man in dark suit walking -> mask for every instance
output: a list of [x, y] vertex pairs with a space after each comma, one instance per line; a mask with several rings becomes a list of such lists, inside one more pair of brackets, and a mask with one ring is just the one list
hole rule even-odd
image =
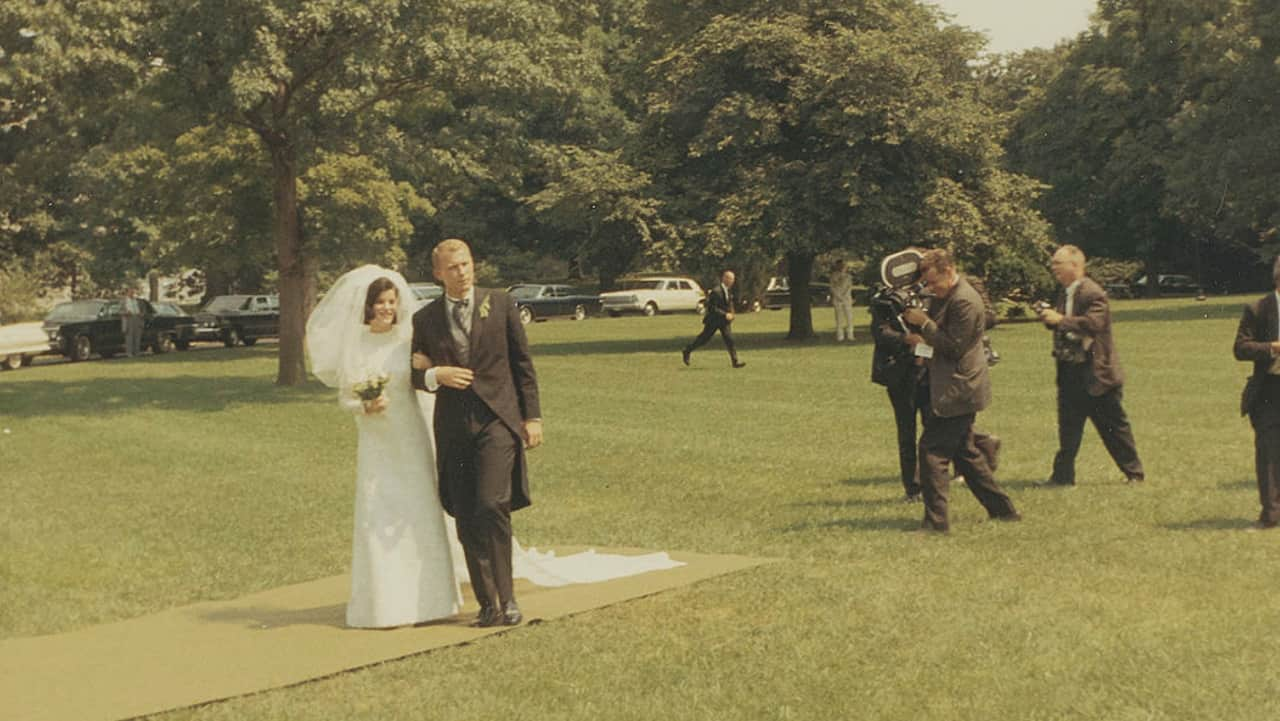
[[1040, 319], [1053, 333], [1053, 354], [1056, 360], [1057, 406], [1059, 446], [1047, 486], [1073, 486], [1075, 482], [1075, 459], [1080, 447], [1086, 418], [1091, 420], [1113, 460], [1131, 483], [1144, 481], [1145, 473], [1137, 452], [1132, 428], [1122, 405], [1123, 372], [1112, 335], [1109, 305], [1105, 291], [1085, 274], [1085, 256], [1077, 246], [1064, 245], [1054, 253], [1051, 270], [1064, 290], [1058, 297], [1054, 308], [1040, 311]]
[[452, 238], [437, 245], [432, 254], [433, 274], [444, 284], [445, 294], [413, 315], [414, 387], [438, 394], [434, 417], [440, 495], [444, 509], [457, 520], [457, 532], [466, 558], [472, 589], [480, 607], [475, 626], [518, 625], [523, 618], [513, 593], [511, 512], [530, 505], [525, 450], [539, 446], [543, 437], [537, 382], [525, 334], [512, 299], [505, 292], [474, 288], [474, 266], [468, 245]]
[[873, 303], [870, 308], [872, 317], [871, 332], [874, 342], [872, 365], [872, 382], [885, 387], [894, 413], [897, 437], [900, 474], [905, 493], [903, 500], [907, 502], [919, 501], [921, 493], [917, 465], [917, 412], [928, 404], [928, 390], [923, 359], [915, 357], [905, 339], [907, 334], [897, 324], [895, 311], [888, 303]]
[[1241, 414], [1247, 414], [1255, 433], [1255, 461], [1261, 508], [1260, 516], [1251, 528], [1257, 530], [1274, 529], [1280, 522], [1280, 309], [1280, 256], [1273, 264], [1273, 280], [1276, 290], [1245, 307], [1234, 344], [1235, 359], [1254, 362], [1253, 374], [1248, 380], [1242, 397]]
[[721, 277], [721, 283], [708, 294], [705, 314], [703, 318], [704, 328], [700, 335], [691, 343], [682, 350], [682, 358], [685, 365], [689, 365], [692, 352], [706, 343], [718, 331], [720, 332], [734, 368], [745, 367], [745, 363], [738, 360], [732, 334], [731, 325], [735, 316], [734, 310], [736, 306], [733, 290], [736, 275], [730, 270], [723, 270]]
[[1022, 520], [1007, 494], [996, 484], [990, 462], [976, 444], [973, 429], [977, 413], [990, 405], [991, 387], [983, 343], [985, 305], [980, 295], [958, 272], [949, 252], [936, 248], [925, 253], [920, 263], [922, 279], [934, 297], [928, 312], [913, 307], [903, 313], [904, 320], [919, 332], [909, 333], [904, 340], [916, 349], [916, 354], [928, 358], [928, 407], [924, 412], [924, 430], [919, 443], [921, 485], [925, 509], [922, 531], [949, 532], [948, 503], [949, 464], [954, 463], [956, 470], [965, 477], [967, 486], [992, 519], [1006, 521]]

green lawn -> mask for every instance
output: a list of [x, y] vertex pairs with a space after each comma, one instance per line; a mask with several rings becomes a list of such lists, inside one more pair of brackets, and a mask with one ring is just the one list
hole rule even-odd
[[[661, 595], [316, 682], [161, 717], [166, 719], [842, 719], [1275, 719], [1280, 712], [1280, 676], [1275, 672], [1279, 535], [1241, 532], [1257, 514], [1251, 430], [1237, 409], [1247, 365], [1233, 361], [1230, 348], [1243, 298], [1116, 302], [1117, 341], [1129, 375], [1125, 398], [1150, 481], [1129, 487], [1088, 429], [1075, 490], [1039, 490], [1057, 444], [1049, 335], [1037, 324], [1004, 325], [992, 334], [1004, 361], [994, 369], [995, 401], [978, 423], [1004, 439], [999, 477], [1026, 519], [1022, 524], [983, 523], [983, 510], [963, 488], [955, 488], [950, 537], [901, 533], [919, 523], [920, 507], [900, 504], [892, 414], [882, 388], [869, 383], [870, 344], [864, 329], [854, 345], [835, 345], [829, 308], [816, 312], [821, 341], [783, 343], [786, 313], [742, 315], [735, 325], [745, 369], [732, 370], [717, 338], [683, 368], [678, 350], [700, 328], [694, 316], [551, 322], [529, 328], [542, 386], [548, 445], [532, 454], [533, 507], [516, 515], [517, 535], [525, 545], [592, 544], [769, 556], [782, 562]], [[274, 346], [206, 349], [135, 360], [46, 365], [0, 374], [0, 535], [0, 638], [52, 633], [343, 572], [349, 560], [355, 431], [330, 391], [316, 383], [297, 389], [274, 388]]]

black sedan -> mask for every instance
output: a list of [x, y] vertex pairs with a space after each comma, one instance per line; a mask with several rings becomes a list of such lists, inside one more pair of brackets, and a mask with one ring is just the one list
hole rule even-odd
[[[121, 317], [122, 299], [92, 299], [67, 302], [54, 307], [44, 321], [43, 328], [48, 337], [52, 352], [63, 355], [73, 362], [85, 360], [95, 353], [106, 359], [125, 351], [125, 339]], [[142, 311], [144, 320], [142, 346], [156, 353], [167, 352], [177, 346], [179, 338], [190, 339], [194, 320], [188, 316], [161, 314], [148, 300], [136, 299]]]
[[550, 284], [519, 284], [509, 287], [508, 291], [516, 304], [521, 321], [525, 324], [554, 317], [569, 317], [579, 321], [601, 312], [601, 303], [599, 295], [587, 293], [573, 286]]
[[279, 308], [278, 295], [222, 295], [214, 298], [195, 314], [196, 340], [220, 340], [229, 348], [241, 343], [246, 346], [253, 346], [259, 338], [279, 336]]
[[[762, 306], [767, 309], [778, 310], [791, 305], [791, 292], [786, 278], [773, 278], [770, 283], [762, 298]], [[822, 282], [810, 282], [810, 301], [812, 306], [832, 306], [832, 295], [830, 285]]]

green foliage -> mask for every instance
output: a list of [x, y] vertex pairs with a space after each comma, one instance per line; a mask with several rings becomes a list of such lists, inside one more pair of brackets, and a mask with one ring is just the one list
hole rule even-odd
[[40, 276], [15, 263], [7, 266], [0, 266], [0, 322], [5, 324], [37, 319], [41, 317], [43, 307], [41, 303], [45, 287]]

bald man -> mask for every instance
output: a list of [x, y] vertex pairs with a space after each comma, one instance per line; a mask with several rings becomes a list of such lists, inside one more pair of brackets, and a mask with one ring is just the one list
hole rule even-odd
[[1059, 447], [1053, 463], [1052, 475], [1044, 485], [1066, 487], [1076, 485], [1075, 460], [1082, 441], [1085, 419], [1092, 422], [1109, 454], [1130, 483], [1142, 482], [1145, 477], [1130, 423], [1122, 405], [1123, 372], [1112, 335], [1109, 303], [1105, 291], [1085, 274], [1085, 254], [1075, 245], [1064, 245], [1053, 254], [1051, 271], [1063, 288], [1054, 307], [1040, 312], [1040, 319], [1053, 333], [1053, 355], [1056, 361], [1057, 402]]

